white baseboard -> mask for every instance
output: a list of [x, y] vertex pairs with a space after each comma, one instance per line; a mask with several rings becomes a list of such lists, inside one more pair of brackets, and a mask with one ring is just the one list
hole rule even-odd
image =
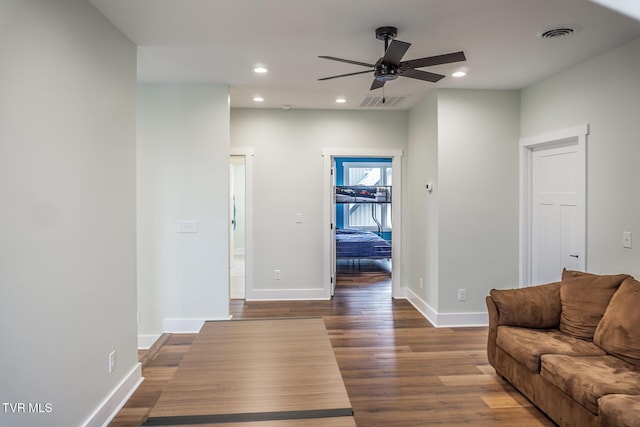
[[454, 327], [471, 327], [488, 326], [488, 312], [456, 313], [439, 313], [430, 306], [410, 289], [406, 289], [406, 298], [435, 328]]
[[146, 350], [148, 349], [160, 338], [161, 334], [155, 334], [151, 335], [138, 335], [138, 349], [141, 350]]
[[141, 364], [137, 363], [131, 371], [88, 419], [83, 425], [86, 427], [107, 427], [143, 381]]
[[232, 317], [222, 319], [218, 318], [219, 319], [163, 319], [163, 333], [198, 333], [206, 321], [228, 320]]
[[327, 289], [251, 289], [247, 289], [245, 297], [246, 301], [277, 301], [300, 300], [329, 300]]

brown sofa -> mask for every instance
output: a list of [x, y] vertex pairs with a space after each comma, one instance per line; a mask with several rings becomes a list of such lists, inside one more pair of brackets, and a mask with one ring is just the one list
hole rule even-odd
[[591, 426], [640, 426], [640, 282], [628, 275], [598, 275], [568, 270], [563, 270], [561, 282], [523, 288], [504, 290], [492, 290], [486, 300], [489, 315], [488, 360], [496, 371], [560, 426], [586, 427]]

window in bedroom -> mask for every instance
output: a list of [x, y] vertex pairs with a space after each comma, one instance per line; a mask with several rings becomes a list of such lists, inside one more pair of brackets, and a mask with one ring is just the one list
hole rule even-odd
[[[392, 226], [391, 217], [391, 203], [355, 203], [346, 205], [343, 211], [343, 223], [345, 228], [354, 228], [372, 231], [378, 231], [376, 220], [380, 223], [383, 231], [391, 231]], [[392, 167], [390, 162], [386, 161], [384, 162], [343, 162], [343, 169], [344, 185], [383, 186], [392, 186]]]

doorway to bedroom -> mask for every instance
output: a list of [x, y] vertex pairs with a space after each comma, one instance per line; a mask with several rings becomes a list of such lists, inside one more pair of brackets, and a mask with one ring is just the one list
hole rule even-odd
[[335, 277], [337, 286], [346, 286], [357, 283], [375, 284], [380, 289], [391, 292], [392, 274], [392, 244], [393, 238], [392, 205], [393, 167], [391, 157], [335, 157], [334, 162], [335, 196], [334, 204], [335, 214]]
[[[333, 296], [336, 288], [339, 258], [343, 258], [351, 265], [343, 266], [353, 272], [359, 271], [361, 276], [369, 257], [386, 261], [387, 271], [383, 273], [377, 265], [375, 270], [385, 275], [391, 286], [384, 286], [393, 298], [406, 297], [401, 286], [402, 232], [402, 150], [382, 149], [322, 148], [323, 161], [324, 201], [323, 216], [327, 232], [323, 235], [324, 257], [324, 290], [329, 298]], [[389, 246], [385, 249], [378, 249], [377, 256], [367, 257], [359, 256], [337, 256], [336, 235], [339, 216], [342, 228], [361, 228], [367, 231], [371, 230]], [[348, 178], [352, 186], [359, 182], [364, 187], [373, 187], [373, 189], [364, 188], [364, 193], [355, 196], [345, 184], [339, 202], [337, 195], [338, 174], [344, 174], [346, 164], [347, 173], [353, 173], [354, 178]], [[357, 197], [351, 202], [342, 196], [352, 196]], [[358, 203], [364, 201], [357, 198], [368, 198], [369, 203]], [[339, 214], [337, 206], [340, 204], [344, 206]], [[376, 185], [372, 182], [379, 184], [383, 182], [389, 185]], [[371, 219], [372, 209], [376, 219]], [[365, 175], [372, 181], [363, 180]], [[356, 208], [355, 204], [363, 204]]]

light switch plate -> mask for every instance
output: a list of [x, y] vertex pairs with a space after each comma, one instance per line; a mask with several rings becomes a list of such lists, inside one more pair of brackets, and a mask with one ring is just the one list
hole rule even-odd
[[177, 232], [180, 233], [197, 233], [198, 231], [198, 221], [192, 220], [181, 220], [177, 221]]
[[623, 234], [623, 247], [631, 249], [632, 247], [632, 233], [628, 231], [624, 231]]

